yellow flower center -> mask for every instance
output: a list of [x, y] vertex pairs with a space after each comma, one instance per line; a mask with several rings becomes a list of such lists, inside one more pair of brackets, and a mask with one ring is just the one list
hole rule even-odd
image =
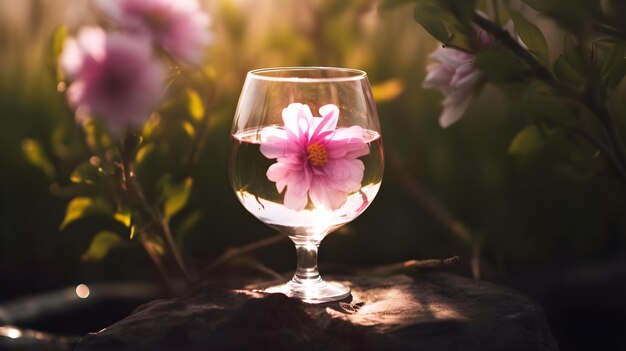
[[318, 143], [312, 143], [307, 147], [308, 159], [311, 164], [315, 166], [321, 166], [325, 165], [328, 161], [328, 153], [325, 147]]

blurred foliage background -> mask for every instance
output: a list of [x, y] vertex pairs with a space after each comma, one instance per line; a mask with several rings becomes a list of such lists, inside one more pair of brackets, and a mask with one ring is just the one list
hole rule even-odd
[[[380, 12], [376, 1], [215, 0], [202, 2], [213, 19], [214, 43], [206, 60], [216, 89], [208, 141], [201, 155], [189, 204], [171, 220], [173, 228], [184, 233], [181, 249], [198, 265], [209, 262], [230, 247], [239, 246], [272, 235], [273, 231], [248, 214], [237, 201], [229, 185], [227, 171], [230, 124], [246, 72], [260, 67], [311, 65], [351, 67], [367, 71], [376, 96], [387, 157], [402, 167], [388, 168], [378, 197], [361, 217], [323, 241], [320, 262], [357, 266], [369, 266], [415, 259], [461, 256], [462, 273], [470, 276], [471, 248], [430, 216], [401, 181], [403, 174], [431, 194], [480, 239], [481, 278], [514, 286], [532, 295], [544, 304], [552, 302], [546, 283], [563, 272], [585, 272], [598, 281], [607, 266], [624, 265], [626, 254], [626, 189], [606, 172], [577, 167], [563, 162], [561, 146], [539, 142], [538, 151], [524, 156], [508, 154], [511, 141], [531, 117], [513, 108], [515, 100], [491, 86], [484, 88], [461, 121], [445, 131], [438, 124], [441, 94], [421, 88], [429, 53], [438, 45], [414, 20], [410, 4]], [[71, 153], [73, 116], [56, 86], [49, 45], [54, 29], [65, 22], [72, 33], [83, 24], [96, 21], [87, 0], [44, 0], [2, 1], [0, 10], [0, 300], [82, 282], [137, 280], [155, 280], [155, 274], [144, 251], [119, 247], [99, 262], [82, 262], [81, 257], [96, 232], [105, 228], [115, 231], [126, 230], [108, 218], [95, 216], [71, 224], [59, 231], [68, 199], [53, 195], [73, 170], [54, 166], [57, 160]], [[295, 256], [292, 244], [285, 242], [257, 252], [257, 259], [278, 272], [293, 270]], [[535, 19], [557, 55], [561, 38], [559, 29], [540, 17]], [[144, 176], [149, 178], [150, 170], [167, 169], [177, 158], [176, 146], [170, 149], [164, 158], [149, 160]], [[626, 119], [626, 91], [623, 83], [611, 101], [622, 128]], [[618, 331], [626, 325], [623, 317], [615, 316]], [[559, 328], [560, 316], [552, 314], [553, 330]], [[179, 145], [186, 145], [185, 133], [178, 133]]]

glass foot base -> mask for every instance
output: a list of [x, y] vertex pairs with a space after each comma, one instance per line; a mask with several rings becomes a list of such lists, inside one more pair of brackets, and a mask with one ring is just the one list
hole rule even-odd
[[292, 280], [286, 284], [270, 287], [265, 289], [264, 292], [269, 293], [282, 293], [290, 297], [300, 298], [303, 302], [315, 304], [341, 300], [350, 296], [351, 290], [347, 287], [335, 282], [327, 282], [321, 279], [311, 283], [302, 283]]

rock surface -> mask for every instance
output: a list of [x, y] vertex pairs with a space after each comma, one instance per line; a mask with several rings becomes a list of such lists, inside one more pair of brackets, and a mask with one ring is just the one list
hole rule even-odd
[[348, 279], [334, 278], [352, 287], [352, 300], [319, 305], [308, 305], [280, 294], [267, 294], [251, 291], [254, 286], [238, 286], [231, 284], [207, 284], [184, 296], [168, 300], [158, 300], [139, 307], [128, 317], [99, 332], [85, 336], [76, 347], [77, 351], [117, 350], [383, 350], [559, 350], [550, 333], [541, 307], [528, 298], [515, 291], [485, 282], [478, 282], [446, 273], [421, 273], [412, 277], [403, 275], [381, 278], [352, 277]]

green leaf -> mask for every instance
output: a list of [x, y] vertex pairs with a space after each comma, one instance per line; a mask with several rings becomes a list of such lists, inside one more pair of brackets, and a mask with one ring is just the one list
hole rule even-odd
[[558, 126], [565, 129], [577, 127], [579, 124], [579, 105], [566, 98], [554, 95], [553, 89], [546, 85], [540, 82], [534, 82], [531, 85], [525, 84], [527, 88], [524, 92], [516, 97], [516, 104], [511, 108], [513, 118], [526, 121], [530, 125], [535, 125], [542, 133], [544, 137], [551, 136], [552, 131]]
[[83, 183], [91, 185], [96, 183], [100, 175], [100, 169], [97, 167], [89, 163], [82, 163], [77, 166], [74, 170], [70, 176], [70, 181], [77, 183]]
[[103, 259], [109, 252], [113, 248], [123, 243], [123, 239], [117, 234], [109, 231], [101, 231], [94, 236], [89, 247], [85, 253], [80, 257], [85, 261], [97, 261]]
[[563, 48], [563, 56], [577, 72], [582, 75], [582, 72], [584, 72], [584, 64], [581, 58], [577, 48], [576, 40], [574, 36], [568, 34], [564, 37]]
[[131, 224], [131, 212], [129, 211], [119, 211], [114, 214], [114, 219], [124, 225], [125, 227], [130, 228]]
[[589, 144], [587, 140], [578, 136], [574, 136], [565, 129], [558, 128], [551, 132], [547, 141], [547, 148], [552, 149], [552, 151], [557, 158], [552, 168], [555, 173], [559, 175], [562, 179], [575, 183], [584, 183], [588, 181], [605, 167], [605, 163], [604, 158], [594, 145]]
[[401, 5], [409, 3], [414, 3], [417, 1], [415, 0], [384, 0], [382, 1], [381, 1], [378, 7], [379, 14], [380, 13], [381, 13]]
[[196, 90], [192, 89], [187, 89], [186, 91], [187, 105], [187, 109], [191, 117], [196, 121], [200, 121], [204, 118], [205, 114], [205, 108], [202, 100], [199, 94]]
[[195, 137], [196, 133], [196, 131], [193, 125], [188, 121], [183, 121], [181, 125], [186, 134], [191, 138]]
[[153, 143], [148, 143], [139, 148], [139, 149], [136, 154], [135, 159], [138, 164], [141, 164], [151, 152], [153, 152], [155, 148], [155, 144]]
[[186, 205], [190, 195], [193, 182], [192, 178], [188, 177], [178, 184], [172, 184], [168, 179], [164, 185], [164, 195], [165, 199], [164, 206], [164, 214], [167, 219], [170, 219]]
[[99, 214], [111, 214], [112, 211], [110, 207], [103, 199], [84, 197], [76, 197], [69, 202], [66, 209], [66, 214], [59, 228], [61, 230], [65, 229], [69, 224], [88, 215]]
[[626, 74], [626, 43], [622, 42], [615, 43], [610, 49], [609, 48], [602, 59], [601, 70], [602, 76], [606, 86], [609, 91], [617, 87]]
[[476, 7], [476, 0], [447, 0], [448, 6], [452, 12], [456, 15], [456, 17], [465, 23], [469, 23], [475, 11]]
[[554, 5], [553, 4], [551, 0], [522, 0], [522, 1], [535, 10], [539, 12], [546, 12], [551, 11]]
[[513, 81], [522, 80], [525, 69], [523, 65], [515, 55], [508, 51], [496, 49], [486, 49], [477, 53], [475, 63], [479, 69], [489, 81], [497, 83], [507, 83]]
[[508, 150], [509, 154], [515, 155], [526, 156], [530, 155], [541, 149], [545, 145], [545, 141], [539, 129], [535, 125], [531, 125], [521, 130], [513, 139], [510, 145]]
[[575, 69], [570, 62], [566, 59], [563, 53], [555, 62], [553, 66], [554, 73], [558, 80], [573, 88], [577, 90], [581, 89], [584, 83], [583, 79], [580, 72]]
[[177, 234], [176, 241], [179, 247], [183, 248], [183, 242], [186, 236], [190, 234], [202, 217], [202, 212], [196, 211], [185, 217], [180, 223], [177, 229]]
[[429, 33], [436, 39], [442, 43], [447, 44], [451, 38], [441, 18], [443, 13], [441, 9], [429, 3], [418, 3], [414, 10], [414, 20], [418, 23]]
[[65, 41], [68, 36], [68, 27], [65, 25], [59, 25], [54, 31], [52, 36], [51, 51], [52, 57], [57, 58], [61, 54]]
[[33, 139], [24, 139], [21, 144], [24, 155], [29, 163], [38, 168], [45, 174], [50, 178], [53, 178], [55, 174], [55, 170], [52, 164], [46, 156], [43, 148], [41, 144], [37, 141]]
[[50, 45], [50, 52], [51, 58], [50, 62], [55, 66], [54, 68], [56, 72], [57, 77], [56, 78], [59, 82], [65, 79], [64, 73], [58, 64], [58, 60], [61, 53], [66, 40], [68, 36], [68, 27], [65, 25], [61, 25], [54, 30], [51, 40]]
[[152, 250], [155, 253], [162, 256], [165, 252], [165, 247], [163, 241], [161, 237], [153, 237], [147, 239], [144, 245], [146, 245], [148, 250]]
[[519, 12], [511, 10], [511, 17], [521, 39], [528, 48], [530, 52], [534, 54], [537, 58], [541, 60], [544, 65], [549, 65], [549, 52], [546, 40], [543, 34], [539, 28], [528, 20], [522, 15]]

